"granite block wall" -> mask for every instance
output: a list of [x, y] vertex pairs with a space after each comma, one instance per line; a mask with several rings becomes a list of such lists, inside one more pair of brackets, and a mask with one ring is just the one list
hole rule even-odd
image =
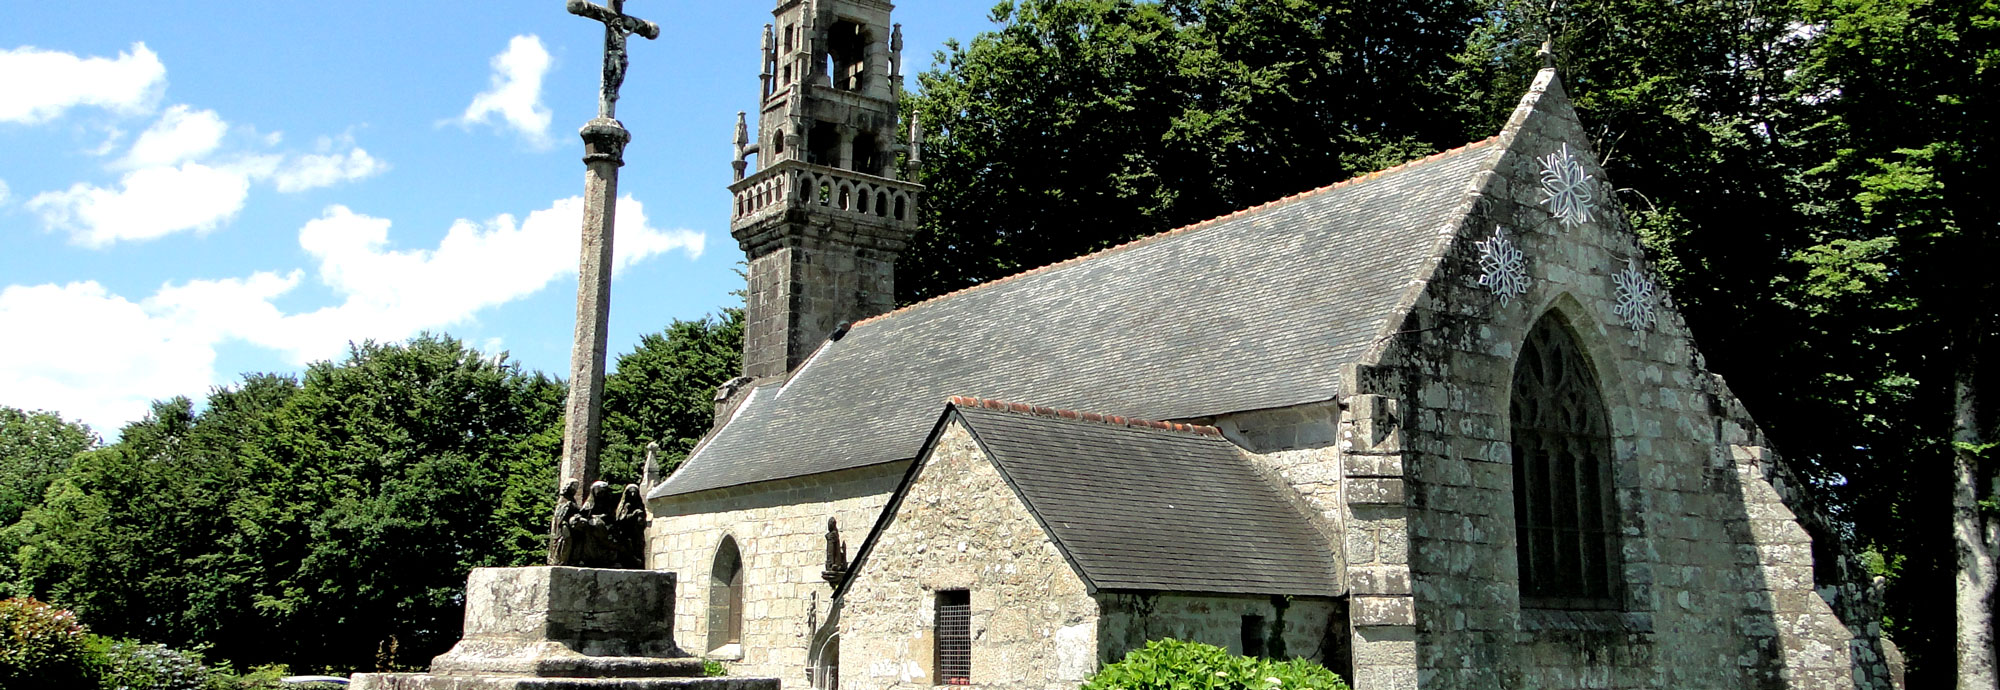
[[787, 689], [809, 687], [807, 675], [808, 644], [816, 622], [825, 618], [833, 589], [821, 577], [824, 568], [826, 520], [837, 519], [852, 558], [908, 464], [893, 463], [806, 477], [649, 501], [653, 519], [648, 532], [650, 568], [676, 572], [679, 584], [675, 613], [674, 638], [691, 654], [706, 655], [711, 572], [717, 550], [725, 534], [736, 541], [746, 567], [741, 656], [722, 657], [734, 674], [778, 677]]
[[936, 591], [958, 589], [969, 591], [972, 635], [971, 686], [1069, 690], [1096, 670], [1098, 609], [1081, 579], [962, 424], [954, 420], [934, 444], [927, 461], [864, 562], [858, 562], [841, 608], [839, 686], [844, 690], [914, 690], [933, 686]]
[[[1645, 254], [1614, 204], [1583, 129], [1548, 70], [1508, 127], [1496, 168], [1468, 189], [1463, 226], [1441, 229], [1443, 264], [1412, 296], [1408, 318], [1394, 326], [1375, 360], [1344, 375], [1343, 451], [1374, 456], [1346, 461], [1349, 584], [1354, 587], [1357, 688], [1886, 688], [1877, 641], [1857, 640], [1815, 585], [1811, 540], [1747, 456], [1749, 435], [1724, 411], [1735, 403], [1709, 374], [1669, 295], [1657, 290], [1635, 298], [1634, 277], [1650, 282]], [[1522, 605], [1513, 520], [1509, 398], [1518, 346], [1539, 319], [1552, 314], [1576, 334], [1609, 409], [1612, 489], [1622, 564], [1609, 610], [1555, 610]], [[1563, 223], [1544, 189], [1550, 155], [1574, 154], [1595, 198], [1594, 218]], [[1407, 545], [1390, 555], [1360, 553], [1356, 534], [1406, 527]], [[1522, 263], [1516, 290], [1495, 287], [1509, 257]], [[1631, 319], [1634, 306], [1650, 310], [1656, 317]]]

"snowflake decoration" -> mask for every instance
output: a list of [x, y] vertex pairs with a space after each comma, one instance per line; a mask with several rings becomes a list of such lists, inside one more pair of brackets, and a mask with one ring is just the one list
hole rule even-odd
[[1625, 270], [1613, 276], [1617, 294], [1617, 302], [1612, 312], [1626, 325], [1636, 331], [1650, 330], [1658, 322], [1654, 304], [1655, 290], [1654, 282], [1636, 265], [1636, 260], [1628, 258]]
[[1548, 155], [1540, 160], [1543, 169], [1540, 176], [1544, 198], [1542, 203], [1548, 205], [1550, 213], [1566, 227], [1581, 225], [1591, 221], [1594, 208], [1594, 178], [1584, 172], [1581, 164], [1564, 142], [1560, 151]]
[[1497, 225], [1493, 238], [1476, 243], [1481, 253], [1479, 264], [1482, 272], [1478, 283], [1489, 288], [1505, 307], [1513, 297], [1527, 293], [1530, 282], [1523, 253], [1505, 234], [1505, 228]]

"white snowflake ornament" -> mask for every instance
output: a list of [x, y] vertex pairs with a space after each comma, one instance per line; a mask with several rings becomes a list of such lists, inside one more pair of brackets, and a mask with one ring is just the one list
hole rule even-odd
[[1627, 326], [1636, 331], [1648, 331], [1657, 324], [1654, 281], [1637, 264], [1635, 259], [1628, 258], [1625, 270], [1614, 275], [1617, 301], [1612, 312]]
[[1559, 151], [1540, 159], [1542, 170], [1540, 177], [1544, 199], [1542, 203], [1548, 206], [1548, 210], [1565, 228], [1577, 226], [1590, 222], [1595, 208], [1594, 178], [1584, 172], [1581, 163], [1564, 143]]
[[1506, 228], [1497, 225], [1492, 238], [1476, 243], [1481, 253], [1479, 265], [1482, 273], [1478, 284], [1485, 286], [1506, 306], [1513, 297], [1525, 294], [1528, 290], [1530, 282], [1526, 269], [1524, 254], [1506, 235]]

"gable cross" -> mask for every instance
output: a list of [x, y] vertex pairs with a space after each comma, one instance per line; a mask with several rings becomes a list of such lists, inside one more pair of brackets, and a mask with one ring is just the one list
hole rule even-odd
[[605, 25], [605, 54], [599, 112], [599, 118], [615, 119], [616, 104], [629, 62], [626, 49], [629, 36], [636, 34], [650, 40], [657, 39], [660, 30], [657, 24], [623, 13], [624, 0], [607, 0], [609, 7], [601, 6], [586, 0], [568, 0], [566, 7], [570, 13], [601, 22]]

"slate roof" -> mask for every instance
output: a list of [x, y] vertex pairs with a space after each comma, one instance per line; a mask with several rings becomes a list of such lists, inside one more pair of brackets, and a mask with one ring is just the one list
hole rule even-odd
[[[1331, 597], [1341, 592], [1332, 546], [1304, 514], [1213, 428], [1143, 422], [956, 397], [947, 412], [961, 418], [1010, 485], [1093, 591], [1152, 591]], [[918, 471], [913, 467], [857, 554], [854, 569], [858, 573]]]
[[1150, 419], [1185, 419], [1329, 400], [1338, 392], [1337, 368], [1362, 356], [1383, 331], [1471, 186], [1500, 152], [1490, 139], [1426, 159], [1172, 232], [954, 293], [858, 323], [841, 340], [828, 342], [782, 386], [765, 386], [651, 495], [661, 497], [911, 459], [920, 451], [940, 401], [958, 393]]

